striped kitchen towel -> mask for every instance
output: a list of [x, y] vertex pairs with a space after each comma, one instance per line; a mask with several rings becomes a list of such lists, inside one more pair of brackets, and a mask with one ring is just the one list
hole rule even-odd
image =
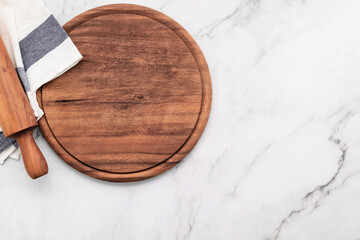
[[[36, 90], [46, 83], [52, 80], [65, 72], [78, 63], [82, 58], [82, 56], [66, 33], [54, 17], [44, 5], [42, 0], [0, 0], [0, 33], [6, 46], [10, 56], [13, 62], [33, 110], [35, 115], [39, 120], [43, 114], [36, 100]], [[4, 162], [6, 158], [10, 157], [18, 159], [20, 153], [15, 141], [11, 139], [5, 139], [1, 131], [0, 136], [0, 165]]]

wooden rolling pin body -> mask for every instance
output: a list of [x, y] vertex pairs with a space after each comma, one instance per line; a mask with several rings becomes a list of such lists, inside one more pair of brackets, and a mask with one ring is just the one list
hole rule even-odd
[[37, 123], [32, 109], [10, 58], [1, 36], [0, 37], [0, 125], [5, 136], [17, 140], [21, 150], [25, 167], [30, 177], [35, 179], [48, 173], [48, 167], [45, 159], [36, 144], [33, 137], [32, 132]]

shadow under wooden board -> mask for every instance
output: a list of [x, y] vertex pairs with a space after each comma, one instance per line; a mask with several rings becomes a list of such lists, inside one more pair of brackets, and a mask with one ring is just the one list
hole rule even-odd
[[123, 182], [137, 181], [156, 176], [175, 166], [179, 162], [191, 151], [199, 139], [206, 125], [209, 116], [211, 104], [211, 80], [208, 67], [202, 52], [194, 40], [186, 30], [173, 20], [160, 12], [142, 6], [123, 4], [117, 4], [96, 8], [83, 13], [65, 24], [64, 28], [84, 57], [80, 63], [63, 75], [43, 86], [37, 93], [38, 100], [45, 114], [40, 121], [40, 127], [46, 140], [60, 157], [75, 169], [89, 176], [106, 181]]

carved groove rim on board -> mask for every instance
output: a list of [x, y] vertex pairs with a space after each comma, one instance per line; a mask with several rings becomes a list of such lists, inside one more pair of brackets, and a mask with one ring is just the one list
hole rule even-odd
[[[155, 10], [145, 7], [129, 4], [114, 4], [96, 8], [85, 12], [74, 18], [64, 25], [64, 29], [68, 33], [88, 20], [101, 16], [112, 14], [126, 13], [127, 14], [135, 14], [150, 18], [166, 26], [175, 33], [186, 44], [193, 56], [199, 69], [202, 83], [202, 100], [199, 115], [193, 130], [183, 145], [172, 155], [164, 161], [147, 169], [140, 171], [128, 173], [115, 173], [97, 169], [80, 161], [70, 154], [59, 142], [54, 135], [46, 119], [46, 113], [39, 123], [41, 129], [46, 140], [58, 155], [71, 166], [77, 170], [87, 175], [101, 180], [117, 182], [129, 182], [142, 180], [156, 176], [172, 168], [184, 158], [193, 148], [201, 136], [204, 130], [210, 113], [212, 93], [211, 86], [211, 80], [209, 70], [205, 59], [198, 45], [188, 32], [179, 24], [167, 16]], [[43, 108], [42, 95], [42, 89], [38, 89], [37, 96], [41, 107]]]

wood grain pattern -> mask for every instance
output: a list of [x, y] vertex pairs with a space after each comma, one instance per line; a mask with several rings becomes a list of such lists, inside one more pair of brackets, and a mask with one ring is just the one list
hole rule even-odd
[[5, 137], [10, 137], [16, 139], [21, 149], [25, 167], [30, 177], [35, 179], [48, 173], [48, 167], [45, 159], [34, 141], [32, 133], [34, 127], [37, 126], [37, 122], [20, 81], [15, 70], [12, 62], [2, 39], [0, 35], [0, 107], [1, 111], [0, 118], [0, 123]]
[[84, 57], [82, 62], [65, 74], [43, 87], [38, 95], [46, 116], [39, 123], [46, 139], [54, 149], [65, 161], [78, 170], [92, 177], [110, 181], [136, 181], [155, 176], [167, 170], [183, 159], [192, 149], [204, 130], [209, 114], [211, 102], [211, 82], [208, 67], [200, 49], [190, 35], [177, 23], [161, 13], [151, 9], [134, 5], [118, 4], [97, 8], [84, 13], [71, 20], [64, 27]]

